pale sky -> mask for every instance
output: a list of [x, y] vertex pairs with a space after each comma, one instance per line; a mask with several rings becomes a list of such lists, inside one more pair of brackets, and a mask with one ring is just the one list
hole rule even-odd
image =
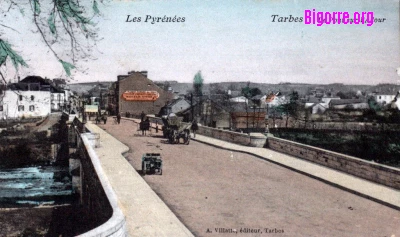
[[[180, 82], [192, 82], [197, 71], [201, 70], [206, 83], [229, 81], [245, 81], [271, 83], [289, 82], [296, 83], [334, 83], [359, 84], [400, 83], [396, 70], [400, 65], [399, 0], [328, 1], [306, 0], [226, 0], [222, 1], [196, 0], [173, 0], [123, 1], [111, 0], [106, 5], [98, 4], [103, 17], [98, 23], [99, 35], [102, 39], [92, 55], [98, 59], [80, 63], [80, 68], [88, 68], [87, 75], [75, 70], [73, 77], [75, 82], [116, 80], [117, 75], [124, 74], [132, 70], [147, 70], [149, 78], [153, 80], [176, 80]], [[43, 43], [38, 36], [31, 34], [32, 22], [19, 14], [8, 18], [18, 24], [20, 33], [5, 31], [1, 37], [5, 37], [27, 61], [30, 66], [19, 71], [21, 77], [28, 75], [37, 75], [50, 78], [59, 77], [65, 75], [60, 64], [42, 47]], [[385, 22], [372, 24], [372, 26], [335, 24], [318, 26], [295, 22], [272, 22], [272, 15], [302, 17], [306, 9], [321, 11], [348, 11], [351, 17], [354, 12], [373, 11], [376, 18], [386, 18]], [[156, 17], [184, 17], [186, 22], [161, 22], [153, 24], [144, 22], [147, 14]], [[141, 17], [141, 22], [126, 22], [128, 14], [132, 17]], [[15, 78], [13, 70], [9, 68], [6, 73], [9, 79]]]

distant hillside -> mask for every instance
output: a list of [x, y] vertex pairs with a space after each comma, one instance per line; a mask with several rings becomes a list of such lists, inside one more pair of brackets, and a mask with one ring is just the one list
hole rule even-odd
[[[396, 94], [400, 90], [400, 86], [393, 84], [363, 85], [348, 85], [340, 83], [328, 84], [312, 84], [290, 83], [271, 84], [267, 83], [250, 83], [250, 87], [256, 87], [266, 94], [272, 92], [280, 92], [284, 94], [287, 94], [293, 91], [297, 91], [301, 95], [307, 95], [312, 90], [321, 89], [334, 95], [339, 92], [361, 91], [367, 94], [374, 92], [382, 94]], [[222, 90], [226, 90], [241, 91], [241, 89], [247, 86], [248, 82], [222, 82], [218, 83], [212, 83], [204, 84], [203, 89], [203, 94], [208, 94], [211, 88], [216, 87]], [[76, 92], [79, 94], [86, 92], [99, 83], [105, 86], [110, 86], [113, 81], [108, 81], [104, 82], [91, 82], [85, 83], [69, 84], [71, 90]], [[185, 94], [193, 89], [193, 83], [183, 83], [175, 82], [170, 84], [173, 91], [179, 94]], [[156, 80], [155, 83], [159, 83]]]
[[112, 81], [103, 81], [101, 82], [89, 82], [81, 83], [69, 84], [70, 90], [78, 94], [79, 95], [83, 95], [81, 94], [85, 93], [95, 86], [99, 84], [106, 86], [104, 87], [108, 87], [114, 82]]

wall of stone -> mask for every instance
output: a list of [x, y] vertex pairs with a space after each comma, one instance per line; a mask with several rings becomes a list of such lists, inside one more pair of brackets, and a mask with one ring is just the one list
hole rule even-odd
[[[354, 157], [302, 144], [274, 137], [268, 137], [267, 141], [267, 145], [270, 149], [297, 157], [353, 175], [362, 178], [396, 189], [400, 189], [400, 169], [395, 168], [367, 161]], [[199, 126], [198, 134], [207, 136], [226, 141], [242, 145], [246, 145], [255, 146], [254, 135], [250, 135], [212, 128], [209, 127]], [[160, 125], [163, 121], [153, 118], [152, 117], [152, 121], [157, 121]], [[259, 140], [257, 147], [262, 147], [263, 141]]]
[[[76, 134], [80, 134], [75, 141], [75, 135], [72, 143], [76, 142], [77, 146], [76, 150], [80, 160], [80, 190], [81, 188], [80, 203], [84, 209], [84, 215], [81, 216], [82, 221], [87, 227], [89, 231], [79, 236], [127, 236], [125, 218], [121, 210], [119, 209], [116, 196], [103, 172], [100, 162], [94, 150], [94, 143], [90, 140], [94, 135], [91, 133], [79, 133], [79, 126], [74, 127], [74, 131]], [[76, 118], [73, 124], [77, 125], [79, 122]]]
[[[92, 145], [86, 146], [81, 139], [78, 145], [79, 158], [80, 156], [81, 164], [80, 172], [82, 193], [81, 194], [81, 203], [85, 209], [85, 213], [91, 213], [85, 217], [86, 220], [91, 229], [95, 228], [101, 224], [105, 223], [112, 215], [112, 209], [103, 188], [87, 150], [87, 148]], [[85, 133], [81, 135], [86, 137]]]
[[276, 151], [284, 153], [316, 163], [325, 166], [362, 178], [396, 189], [400, 189], [400, 169], [390, 167], [367, 161], [354, 157], [306, 145], [274, 137], [268, 137], [267, 142], [269, 148]]
[[[266, 138], [263, 134], [259, 133], [251, 134], [234, 132], [226, 130], [214, 128], [203, 126], [199, 126], [197, 133], [198, 134], [218, 139], [237, 144], [241, 145], [257, 147], [264, 147], [266, 144]], [[153, 123], [157, 122], [158, 124], [162, 125], [163, 123], [161, 119], [159, 118], [154, 117], [150, 117], [150, 121]], [[188, 123], [183, 123], [186, 124]]]
[[226, 141], [237, 144], [244, 145], [249, 145], [251, 141], [250, 136], [246, 133], [240, 133], [224, 130], [208, 127], [203, 126], [199, 126], [197, 133], [198, 134]]

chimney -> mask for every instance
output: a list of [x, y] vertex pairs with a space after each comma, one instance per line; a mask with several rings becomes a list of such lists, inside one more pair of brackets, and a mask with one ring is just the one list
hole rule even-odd
[[20, 76], [18, 76], [18, 84], [20, 81]]
[[141, 71], [140, 73], [147, 78], [148, 72], [149, 71]]
[[148, 71], [130, 71], [129, 70], [128, 75], [130, 75], [134, 73], [139, 73], [146, 77], [147, 79]]

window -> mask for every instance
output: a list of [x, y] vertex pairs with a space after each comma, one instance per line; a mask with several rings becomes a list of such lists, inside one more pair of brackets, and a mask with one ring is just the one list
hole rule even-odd
[[0, 112], [3, 111], [3, 105], [0, 105]]
[[21, 95], [19, 95], [19, 100], [22, 101], [23, 100], [23, 96]]
[[31, 95], [31, 101], [34, 101], [35, 96], [33, 95]]
[[35, 106], [34, 105], [30, 105], [29, 107], [29, 111], [33, 112], [35, 110]]
[[19, 105], [18, 107], [18, 111], [24, 111], [24, 105]]

